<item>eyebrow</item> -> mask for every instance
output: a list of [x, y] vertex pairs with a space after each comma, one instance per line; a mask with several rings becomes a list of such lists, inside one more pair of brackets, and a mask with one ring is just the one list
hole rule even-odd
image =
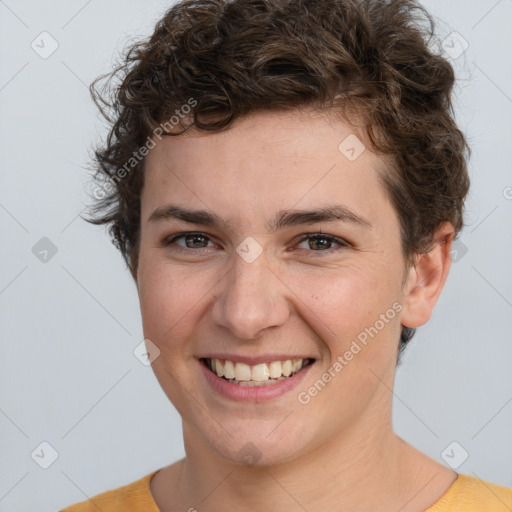
[[[342, 204], [322, 207], [318, 209], [304, 210], [299, 210], [295, 209], [279, 211], [267, 226], [268, 232], [274, 232], [286, 227], [290, 227], [311, 224], [321, 222], [330, 222], [341, 221], [358, 225], [369, 230], [373, 225], [366, 219]], [[222, 229], [233, 232], [231, 225], [221, 217], [214, 213], [206, 210], [189, 209], [173, 204], [169, 204], [164, 206], [156, 208], [148, 218], [148, 222], [155, 222], [176, 219], [187, 223]]]

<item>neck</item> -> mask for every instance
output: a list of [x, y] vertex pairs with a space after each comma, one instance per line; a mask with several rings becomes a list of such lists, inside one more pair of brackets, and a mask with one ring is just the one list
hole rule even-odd
[[[382, 419], [368, 417], [367, 428], [361, 423], [334, 439], [329, 439], [306, 455], [278, 465], [266, 466], [241, 466], [208, 452], [204, 445], [191, 436], [185, 436], [188, 457], [182, 462], [180, 483], [177, 492], [180, 497], [178, 503], [183, 503], [185, 511], [192, 507], [202, 511], [215, 512], [228, 509], [259, 511], [275, 510], [282, 506], [289, 510], [307, 510], [311, 512], [329, 509], [358, 510], [386, 510], [383, 501], [389, 495], [403, 504], [407, 501], [405, 496], [401, 497], [404, 481], [402, 460], [406, 451], [404, 442], [393, 433], [390, 418], [383, 429]], [[378, 425], [378, 429], [368, 427]]]

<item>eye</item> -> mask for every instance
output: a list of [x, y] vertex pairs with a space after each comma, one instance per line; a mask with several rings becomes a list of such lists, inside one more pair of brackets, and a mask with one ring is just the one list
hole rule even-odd
[[[183, 233], [172, 236], [163, 240], [163, 246], [169, 246], [174, 245], [184, 249], [177, 248], [178, 251], [186, 251], [189, 249], [206, 249], [209, 242], [212, 243], [209, 237], [203, 233], [199, 232], [186, 232], [188, 233]], [[178, 243], [177, 240], [182, 240], [184, 243]]]
[[[349, 247], [350, 245], [345, 241], [331, 235], [320, 233], [310, 233], [303, 237], [300, 242], [299, 245], [304, 243], [307, 244], [306, 250], [312, 250], [312, 252], [331, 253], [339, 251]], [[334, 243], [338, 247], [332, 247]]]
[[[201, 232], [187, 232], [176, 234], [162, 240], [163, 247], [170, 247], [174, 250], [180, 252], [195, 252], [199, 253], [210, 248], [215, 247], [209, 236]], [[329, 254], [351, 247], [349, 243], [332, 235], [327, 234], [321, 233], [309, 233], [302, 237], [297, 247], [298, 249], [316, 253]], [[302, 243], [306, 247], [299, 247]]]

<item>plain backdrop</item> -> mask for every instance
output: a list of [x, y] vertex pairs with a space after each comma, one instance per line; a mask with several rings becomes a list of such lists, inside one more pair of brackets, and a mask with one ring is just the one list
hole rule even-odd
[[[113, 60], [131, 39], [147, 35], [172, 2], [160, 0], [45, 0], [0, 0], [0, 224], [1, 228], [0, 273], [1, 348], [0, 389], [0, 511], [49, 512], [137, 479], [184, 456], [179, 416], [162, 392], [151, 371], [132, 354], [143, 338], [136, 289], [120, 256], [102, 228], [87, 224], [79, 218], [87, 202], [89, 148], [106, 133], [86, 88], [96, 76], [111, 69]], [[458, 464], [457, 471], [512, 488], [512, 271], [512, 73], [511, 0], [430, 0], [422, 2], [439, 21], [438, 30], [457, 72], [456, 101], [457, 118], [473, 149], [470, 167], [472, 186], [463, 229], [449, 279], [429, 324], [419, 329], [398, 370], [393, 413], [396, 433], [443, 464]]]

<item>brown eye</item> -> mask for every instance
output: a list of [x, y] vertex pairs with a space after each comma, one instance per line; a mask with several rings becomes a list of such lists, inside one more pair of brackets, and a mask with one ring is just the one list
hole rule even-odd
[[[304, 247], [299, 247], [300, 249], [304, 249], [313, 252], [332, 253], [343, 249], [349, 246], [347, 242], [334, 236], [320, 233], [316, 233], [310, 234], [301, 239], [300, 244], [308, 244]], [[333, 247], [333, 245], [337, 246], [339, 247]]]
[[316, 250], [317, 249], [327, 249], [331, 248], [332, 242], [332, 240], [327, 238], [328, 237], [312, 237], [308, 239], [309, 245], [309, 247]]
[[[189, 249], [202, 249], [206, 248], [211, 241], [209, 237], [202, 233], [181, 233], [168, 238], [164, 242], [164, 246], [170, 246], [174, 245], [180, 248]], [[179, 239], [181, 242], [177, 243]]]
[[185, 241], [186, 247], [191, 248], [201, 248], [205, 247], [205, 240], [207, 245], [208, 242], [206, 237], [200, 234], [192, 234], [190, 235], [184, 235], [183, 237]]

